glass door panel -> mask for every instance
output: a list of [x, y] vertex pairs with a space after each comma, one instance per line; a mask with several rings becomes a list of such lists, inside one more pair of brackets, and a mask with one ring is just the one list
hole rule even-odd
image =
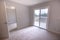
[[39, 26], [39, 18], [40, 10], [34, 10], [34, 26]]
[[48, 15], [48, 8], [44, 8], [46, 9], [41, 9], [40, 17], [39, 21], [40, 19], [40, 27], [46, 29], [48, 27], [46, 27]]

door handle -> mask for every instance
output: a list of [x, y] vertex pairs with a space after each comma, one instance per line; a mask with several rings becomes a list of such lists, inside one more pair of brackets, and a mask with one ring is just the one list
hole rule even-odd
[[6, 24], [7, 24], [7, 22], [3, 23]]

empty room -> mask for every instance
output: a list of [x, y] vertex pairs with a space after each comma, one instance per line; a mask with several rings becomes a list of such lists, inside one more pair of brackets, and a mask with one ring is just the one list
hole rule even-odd
[[0, 40], [60, 40], [60, 0], [0, 0]]

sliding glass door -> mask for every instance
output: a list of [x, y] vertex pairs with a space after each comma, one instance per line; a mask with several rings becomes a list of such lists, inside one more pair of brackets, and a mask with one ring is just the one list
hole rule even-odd
[[48, 13], [48, 8], [42, 8], [44, 9], [35, 10], [34, 13], [34, 26], [36, 26], [46, 29], [47, 27], [46, 28], [47, 23]]

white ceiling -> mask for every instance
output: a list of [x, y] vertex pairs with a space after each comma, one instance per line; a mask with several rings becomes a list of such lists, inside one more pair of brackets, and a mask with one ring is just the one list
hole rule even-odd
[[29, 6], [34, 5], [36, 4], [46, 2], [51, 0], [10, 0], [12, 1], [25, 5]]

